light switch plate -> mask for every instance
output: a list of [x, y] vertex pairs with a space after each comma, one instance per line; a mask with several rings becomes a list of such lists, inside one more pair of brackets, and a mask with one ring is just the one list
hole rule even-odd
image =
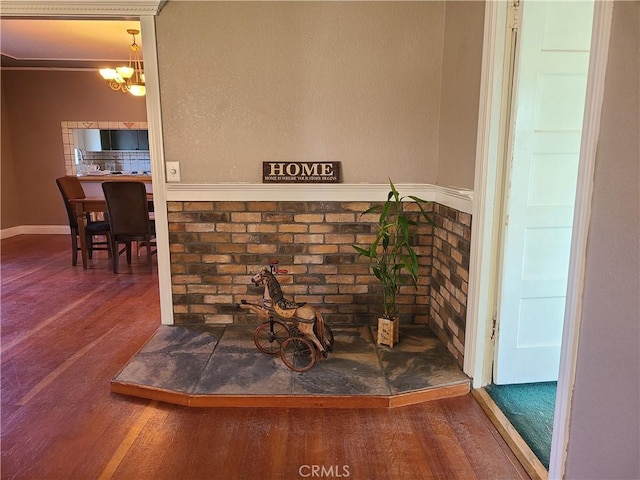
[[179, 162], [166, 162], [166, 178], [167, 182], [180, 182], [180, 169]]

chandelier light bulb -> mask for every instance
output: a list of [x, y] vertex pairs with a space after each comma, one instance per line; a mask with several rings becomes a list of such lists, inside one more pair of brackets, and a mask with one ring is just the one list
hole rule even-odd
[[131, 85], [127, 87], [129, 92], [130, 93], [135, 96], [144, 96], [146, 93], [146, 87], [144, 83], [138, 83], [136, 84], [131, 84]]
[[127, 79], [131, 78], [133, 76], [134, 70], [132, 67], [128, 67], [122, 66], [124, 67], [118, 67], [117, 66], [116, 71], [122, 78]]
[[116, 70], [111, 68], [104, 68], [99, 70], [100, 73], [102, 77], [106, 80], [112, 80], [116, 78], [117, 74]]
[[137, 96], [144, 96], [146, 92], [145, 80], [140, 57], [141, 50], [139, 46], [136, 42], [135, 36], [139, 34], [139, 30], [129, 28], [126, 32], [133, 36], [133, 41], [130, 47], [129, 60], [128, 66], [119, 66], [115, 68], [104, 68], [99, 70], [100, 74], [112, 90], [117, 90]]

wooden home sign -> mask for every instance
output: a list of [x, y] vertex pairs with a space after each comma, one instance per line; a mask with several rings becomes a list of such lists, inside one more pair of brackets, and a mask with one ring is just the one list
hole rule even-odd
[[340, 162], [263, 162], [263, 183], [340, 183]]

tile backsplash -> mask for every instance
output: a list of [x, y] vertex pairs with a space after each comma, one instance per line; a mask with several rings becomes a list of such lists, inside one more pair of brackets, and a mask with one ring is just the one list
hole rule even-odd
[[75, 175], [84, 173], [88, 165], [99, 165], [101, 170], [120, 171], [128, 171], [142, 173], [151, 171], [149, 151], [114, 151], [92, 152], [82, 152], [83, 160], [76, 159], [74, 129], [147, 129], [147, 122], [120, 122], [98, 121], [63, 121], [61, 124], [63, 144], [63, 151], [65, 162], [65, 170], [67, 175]]
[[[124, 152], [105, 151], [101, 152], [83, 152], [84, 162], [84, 166], [91, 165], [98, 165], [100, 170], [119, 171], [124, 171], [150, 174], [151, 168], [149, 155], [149, 151], [129, 152]], [[83, 164], [77, 164], [76, 169], [77, 173], [82, 173]]]

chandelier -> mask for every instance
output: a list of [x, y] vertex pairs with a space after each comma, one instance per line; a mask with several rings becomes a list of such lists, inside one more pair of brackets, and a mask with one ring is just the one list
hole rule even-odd
[[139, 34], [139, 30], [133, 29], [126, 30], [133, 38], [133, 42], [130, 47], [129, 62], [128, 66], [124, 66], [113, 68], [104, 68], [99, 70], [100, 74], [107, 82], [110, 88], [117, 92], [119, 90], [125, 93], [129, 93], [135, 96], [144, 96], [146, 93], [145, 79], [140, 58], [141, 50], [134, 37]]

